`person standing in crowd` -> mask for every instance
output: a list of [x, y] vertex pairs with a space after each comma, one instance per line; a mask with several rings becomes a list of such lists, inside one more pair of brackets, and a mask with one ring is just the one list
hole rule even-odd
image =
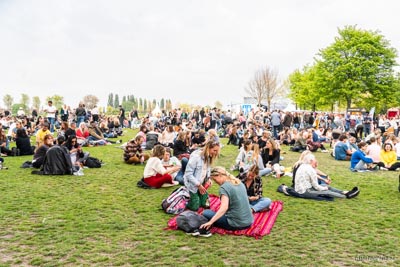
[[91, 111], [92, 119], [94, 121], [99, 122], [99, 111], [97, 105], [94, 105], [94, 106]]
[[273, 135], [275, 139], [278, 139], [278, 134], [280, 130], [281, 122], [281, 114], [276, 110], [274, 110], [271, 115], [271, 122], [273, 129]]
[[53, 102], [50, 100], [49, 102], [48, 100], [48, 105], [44, 110], [47, 114], [47, 119], [49, 123], [49, 129], [52, 134], [54, 132], [54, 128], [55, 124], [56, 114], [57, 108], [53, 106]]
[[125, 113], [125, 109], [121, 106], [123, 105], [119, 105], [119, 114], [118, 116], [121, 127], [124, 127]]
[[69, 116], [69, 108], [65, 103], [60, 110], [60, 117], [63, 122], [68, 122]]
[[77, 109], [76, 107], [75, 113], [77, 120], [77, 126], [79, 127], [81, 123], [84, 123], [85, 121], [86, 111], [82, 103], [80, 103], [78, 107]]

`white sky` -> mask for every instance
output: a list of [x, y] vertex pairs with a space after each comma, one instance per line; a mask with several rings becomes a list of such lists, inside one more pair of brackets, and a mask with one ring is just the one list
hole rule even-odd
[[257, 70], [266, 65], [277, 70], [281, 79], [286, 79], [289, 74], [307, 64], [311, 64], [318, 51], [334, 42], [338, 29], [348, 25], [357, 25], [360, 29], [379, 30], [391, 43], [392, 47], [400, 50], [399, 12], [400, 1], [341, 0], [281, 1], [191, 0], [108, 0], [0, 0], [0, 106], [4, 106], [3, 99], [4, 94], [11, 94], [17, 104], [23, 93], [33, 96], [40, 96], [42, 101], [48, 96], [56, 94], [64, 96], [65, 102], [73, 107], [87, 94], [96, 94], [104, 105], [110, 92], [117, 93], [122, 101], [122, 96], [130, 94], [151, 100], [164, 98], [171, 99], [173, 103], [208, 104], [212, 105], [218, 100], [225, 105], [239, 103], [246, 94], [244, 88]]

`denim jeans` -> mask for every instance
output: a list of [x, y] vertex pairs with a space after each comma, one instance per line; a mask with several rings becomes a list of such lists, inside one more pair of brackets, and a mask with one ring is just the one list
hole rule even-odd
[[272, 172], [272, 169], [270, 168], [264, 168], [263, 170], [259, 170], [259, 176], [263, 176], [268, 174]]
[[179, 182], [180, 185], [184, 185], [184, 175], [187, 163], [188, 163], [189, 159], [188, 159], [184, 157], [183, 159], [182, 157], [181, 164], [181, 168], [180, 170], [175, 177], [174, 180]]
[[[222, 228], [228, 230], [241, 230], [250, 227], [250, 225], [245, 227], [240, 227], [240, 228], [229, 225], [226, 215], [222, 215], [217, 221], [215, 221], [213, 225], [219, 228]], [[203, 216], [205, 216], [209, 221], [214, 216], [216, 212], [208, 209], [203, 211]]]
[[262, 197], [259, 199], [254, 201], [250, 201], [250, 207], [255, 211], [253, 212], [258, 212], [262, 210], [267, 209], [271, 204], [271, 199]]
[[343, 193], [343, 191], [332, 187], [328, 186], [328, 190], [320, 191], [319, 191], [312, 189], [307, 189], [305, 193], [302, 195], [307, 195], [307, 194], [312, 196], [321, 195], [326, 195], [331, 197], [342, 198], [346, 198], [346, 197]]
[[55, 118], [51, 117], [46, 118], [48, 119], [49, 125], [50, 123], [49, 129], [51, 132], [52, 133], [54, 132], [55, 120]]
[[77, 116], [77, 123], [76, 124], [79, 128], [80, 123], [84, 122], [85, 120], [85, 116]]

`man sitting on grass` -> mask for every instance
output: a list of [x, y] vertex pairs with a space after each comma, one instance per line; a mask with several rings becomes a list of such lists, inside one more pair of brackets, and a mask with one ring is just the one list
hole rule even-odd
[[358, 187], [354, 187], [351, 191], [345, 191], [337, 189], [327, 185], [319, 185], [317, 175], [316, 169], [318, 165], [318, 162], [313, 154], [309, 154], [304, 157], [303, 163], [299, 167], [296, 172], [295, 181], [295, 191], [301, 196], [305, 198], [311, 198], [314, 196], [318, 196], [322, 195], [337, 198], [353, 198], [357, 196], [360, 192]]

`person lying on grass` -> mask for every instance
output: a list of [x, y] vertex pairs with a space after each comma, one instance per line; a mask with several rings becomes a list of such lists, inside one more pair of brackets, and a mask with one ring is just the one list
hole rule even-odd
[[144, 170], [144, 182], [150, 186], [156, 188], [172, 186], [180, 184], [178, 182], [173, 180], [171, 174], [180, 170], [181, 166], [174, 166], [166, 169], [161, 162], [161, 160], [165, 154], [165, 147], [161, 145], [156, 145], [153, 149], [152, 156], [148, 160]]
[[208, 230], [212, 226], [214, 226], [228, 230], [240, 230], [245, 229], [251, 226], [254, 220], [248, 199], [245, 185], [240, 180], [229, 173], [222, 167], [214, 167], [211, 172], [211, 179], [220, 186], [219, 192], [221, 201], [219, 209], [215, 212], [209, 209], [203, 210], [203, 216], [210, 220], [206, 223], [201, 225], [199, 229], [204, 229]]
[[318, 162], [313, 154], [308, 154], [304, 157], [303, 162], [298, 168], [295, 175], [295, 184], [294, 188], [297, 193], [303, 197], [308, 198], [310, 197], [322, 195], [337, 198], [351, 198], [355, 197], [360, 193], [358, 187], [354, 187], [351, 191], [346, 191], [334, 188], [328, 185], [319, 185], [317, 176], [318, 176], [316, 169], [318, 165]]

